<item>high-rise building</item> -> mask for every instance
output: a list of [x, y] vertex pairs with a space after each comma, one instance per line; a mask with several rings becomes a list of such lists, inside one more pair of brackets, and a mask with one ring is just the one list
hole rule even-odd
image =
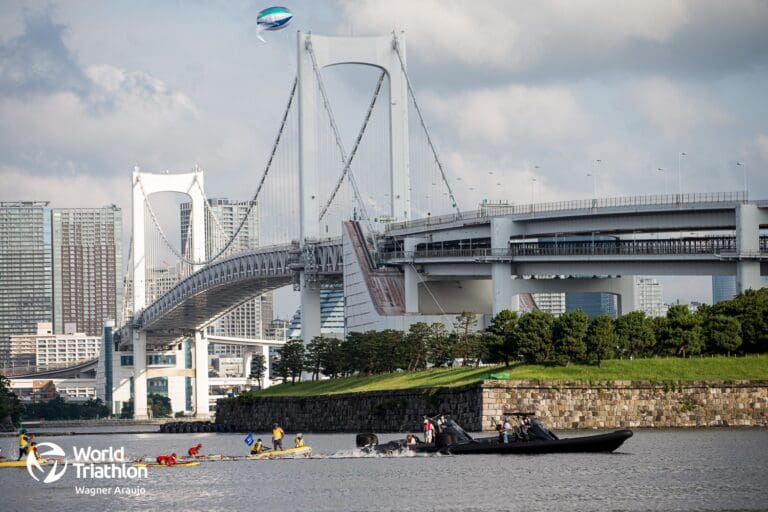
[[101, 336], [105, 320], [117, 318], [122, 298], [121, 247], [122, 225], [120, 208], [114, 205], [101, 208], [86, 208], [54, 209], [52, 213], [54, 282], [54, 333], [64, 333], [64, 324], [75, 323], [81, 332], [91, 336]]
[[[206, 245], [206, 260], [216, 257], [224, 248], [242, 222], [243, 224], [235, 239], [225, 253], [232, 254], [259, 247], [258, 207], [254, 201], [234, 201], [226, 199], [209, 199], [205, 219]], [[249, 338], [262, 338], [271, 324], [273, 312], [273, 296], [270, 292], [249, 300], [209, 326], [209, 332], [215, 335]], [[181, 221], [181, 245], [184, 255], [189, 257], [191, 244], [191, 203], [182, 203], [180, 207]]]
[[10, 335], [32, 335], [37, 333], [37, 322], [53, 322], [53, 277], [51, 217], [51, 210], [46, 201], [20, 201], [16, 202], [0, 202], [0, 367], [10, 366]]
[[663, 293], [662, 286], [656, 279], [644, 277], [637, 277], [635, 284], [635, 297], [637, 310], [645, 312], [647, 316], [654, 317], [666, 316], [667, 308], [663, 302]]
[[563, 314], [566, 310], [565, 293], [536, 293], [531, 294], [536, 304], [536, 306], [539, 310], [548, 312], [557, 317]]
[[[332, 337], [343, 337], [345, 331], [344, 302], [344, 289], [342, 283], [325, 283], [321, 285], [320, 298], [321, 335]], [[294, 315], [288, 328], [287, 335], [288, 338], [296, 338], [301, 337], [301, 309], [299, 308]]]
[[572, 311], [580, 309], [590, 318], [603, 314], [616, 318], [617, 314], [617, 305], [616, 296], [608, 293], [572, 293], [570, 292], [565, 294], [566, 307], [566, 311]]
[[0, 366], [10, 365], [10, 335], [35, 335], [38, 322], [51, 322], [53, 333], [63, 333], [66, 324], [74, 324], [86, 334], [100, 336], [104, 320], [117, 317], [122, 293], [121, 278], [121, 210], [114, 205], [102, 208], [74, 209], [51, 209], [48, 202], [34, 201], [0, 202]]
[[732, 299], [737, 295], [736, 278], [735, 276], [723, 275], [712, 275], [712, 303], [715, 304], [719, 302]]

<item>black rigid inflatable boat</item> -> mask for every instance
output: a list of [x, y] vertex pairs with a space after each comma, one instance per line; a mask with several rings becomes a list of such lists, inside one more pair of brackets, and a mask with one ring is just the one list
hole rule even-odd
[[532, 413], [514, 413], [510, 415], [519, 418], [519, 424], [507, 430], [500, 429], [500, 433], [496, 436], [474, 439], [468, 434], [453, 420], [443, 415], [426, 419], [432, 423], [437, 434], [433, 442], [423, 442], [416, 435], [379, 445], [377, 435], [368, 433], [358, 434], [356, 442], [358, 448], [368, 453], [391, 454], [404, 453], [408, 451], [428, 453], [438, 452], [448, 454], [533, 454], [556, 453], [599, 452], [609, 453], [614, 451], [633, 435], [631, 430], [625, 429], [607, 433], [561, 439], [544, 427]]

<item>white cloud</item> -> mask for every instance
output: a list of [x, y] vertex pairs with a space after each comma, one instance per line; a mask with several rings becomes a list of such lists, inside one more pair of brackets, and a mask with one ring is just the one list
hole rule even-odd
[[425, 96], [427, 108], [431, 116], [442, 123], [451, 125], [463, 142], [508, 146], [516, 139], [536, 140], [545, 142], [582, 136], [589, 128], [588, 116], [582, 111], [575, 97], [568, 89], [561, 87], [531, 87], [513, 85], [494, 89], [477, 89], [452, 95], [435, 95]]
[[385, 2], [374, 0], [359, 1], [343, 0], [342, 7], [346, 21], [342, 28], [352, 27], [356, 33], [387, 33], [394, 28], [406, 30], [410, 49], [428, 62], [456, 61], [475, 67], [510, 71], [525, 70], [554, 53], [589, 52], [616, 53], [625, 45], [637, 40], [659, 43], [669, 40], [687, 21], [687, 7], [683, 0], [652, 0], [644, 2], [621, 0], [609, 3], [593, 0], [578, 2], [563, 0], [536, 3], [501, 0], [483, 0], [470, 3], [460, 0], [423, 0], [416, 2], [405, 0], [392, 0]]
[[651, 79], [639, 83], [633, 88], [632, 95], [635, 103], [641, 115], [670, 139], [679, 139], [687, 135], [692, 131], [713, 126], [723, 126], [731, 121], [731, 116], [719, 106], [705, 99], [698, 97], [682, 87], [667, 80], [659, 79]]

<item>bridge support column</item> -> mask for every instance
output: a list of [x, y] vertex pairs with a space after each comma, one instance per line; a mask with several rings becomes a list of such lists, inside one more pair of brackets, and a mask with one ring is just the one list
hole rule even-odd
[[146, 333], [141, 331], [133, 331], [133, 373], [134, 377], [133, 381], [134, 387], [133, 397], [134, 411], [134, 419], [139, 420], [148, 419], [147, 406], [147, 381], [146, 358]]
[[271, 368], [270, 359], [270, 348], [268, 345], [264, 345], [260, 348], [262, 348], [262, 354], [264, 358], [265, 362], [265, 369], [263, 381], [263, 388], [265, 389], [271, 386], [270, 372]]
[[748, 289], [757, 289], [761, 288], [760, 265], [759, 259], [748, 259], [759, 254], [759, 227], [761, 214], [756, 204], [741, 203], [736, 209], [736, 242], [739, 259], [736, 264], [737, 270], [737, 293], [742, 293]]
[[[422, 281], [416, 268], [411, 263], [403, 268], [404, 272], [404, 291], [405, 313], [419, 313], [419, 291], [418, 284]], [[411, 254], [415, 251], [419, 243], [423, 243], [427, 241], [425, 238], [418, 237], [404, 238], [404, 251], [406, 255]]]
[[[519, 310], [519, 299], [516, 299], [516, 304], [512, 304], [513, 298], [517, 293], [512, 278], [512, 268], [511, 263], [504, 263], [491, 263], [492, 292], [492, 312], [494, 316], [506, 309]], [[492, 218], [490, 226], [491, 244], [492, 252], [502, 253], [507, 250], [514, 222], [512, 219], [500, 217], [502, 218]]]
[[195, 331], [194, 340], [195, 390], [195, 417], [201, 419], [210, 419], [209, 405], [208, 358], [208, 343], [202, 331]]
[[320, 293], [320, 288], [318, 283], [307, 283], [305, 273], [301, 272], [301, 290], [300, 294], [301, 302], [301, 327], [302, 339], [305, 345], [312, 341], [313, 338], [321, 335]]

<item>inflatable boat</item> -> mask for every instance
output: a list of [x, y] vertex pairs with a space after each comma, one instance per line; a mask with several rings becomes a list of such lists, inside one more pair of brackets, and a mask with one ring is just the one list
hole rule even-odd
[[434, 441], [430, 443], [425, 442], [414, 435], [379, 445], [377, 435], [369, 433], [358, 434], [356, 441], [357, 447], [366, 453], [389, 454], [403, 453], [407, 451], [429, 453], [437, 452], [447, 454], [527, 454], [597, 452], [610, 453], [619, 448], [633, 434], [631, 430], [624, 429], [602, 434], [565, 438], [561, 439], [549, 430], [531, 413], [514, 413], [510, 415], [519, 418], [517, 424], [511, 430], [501, 431], [497, 436], [474, 439], [468, 434], [453, 420], [444, 415], [428, 419], [433, 425], [436, 435]]

